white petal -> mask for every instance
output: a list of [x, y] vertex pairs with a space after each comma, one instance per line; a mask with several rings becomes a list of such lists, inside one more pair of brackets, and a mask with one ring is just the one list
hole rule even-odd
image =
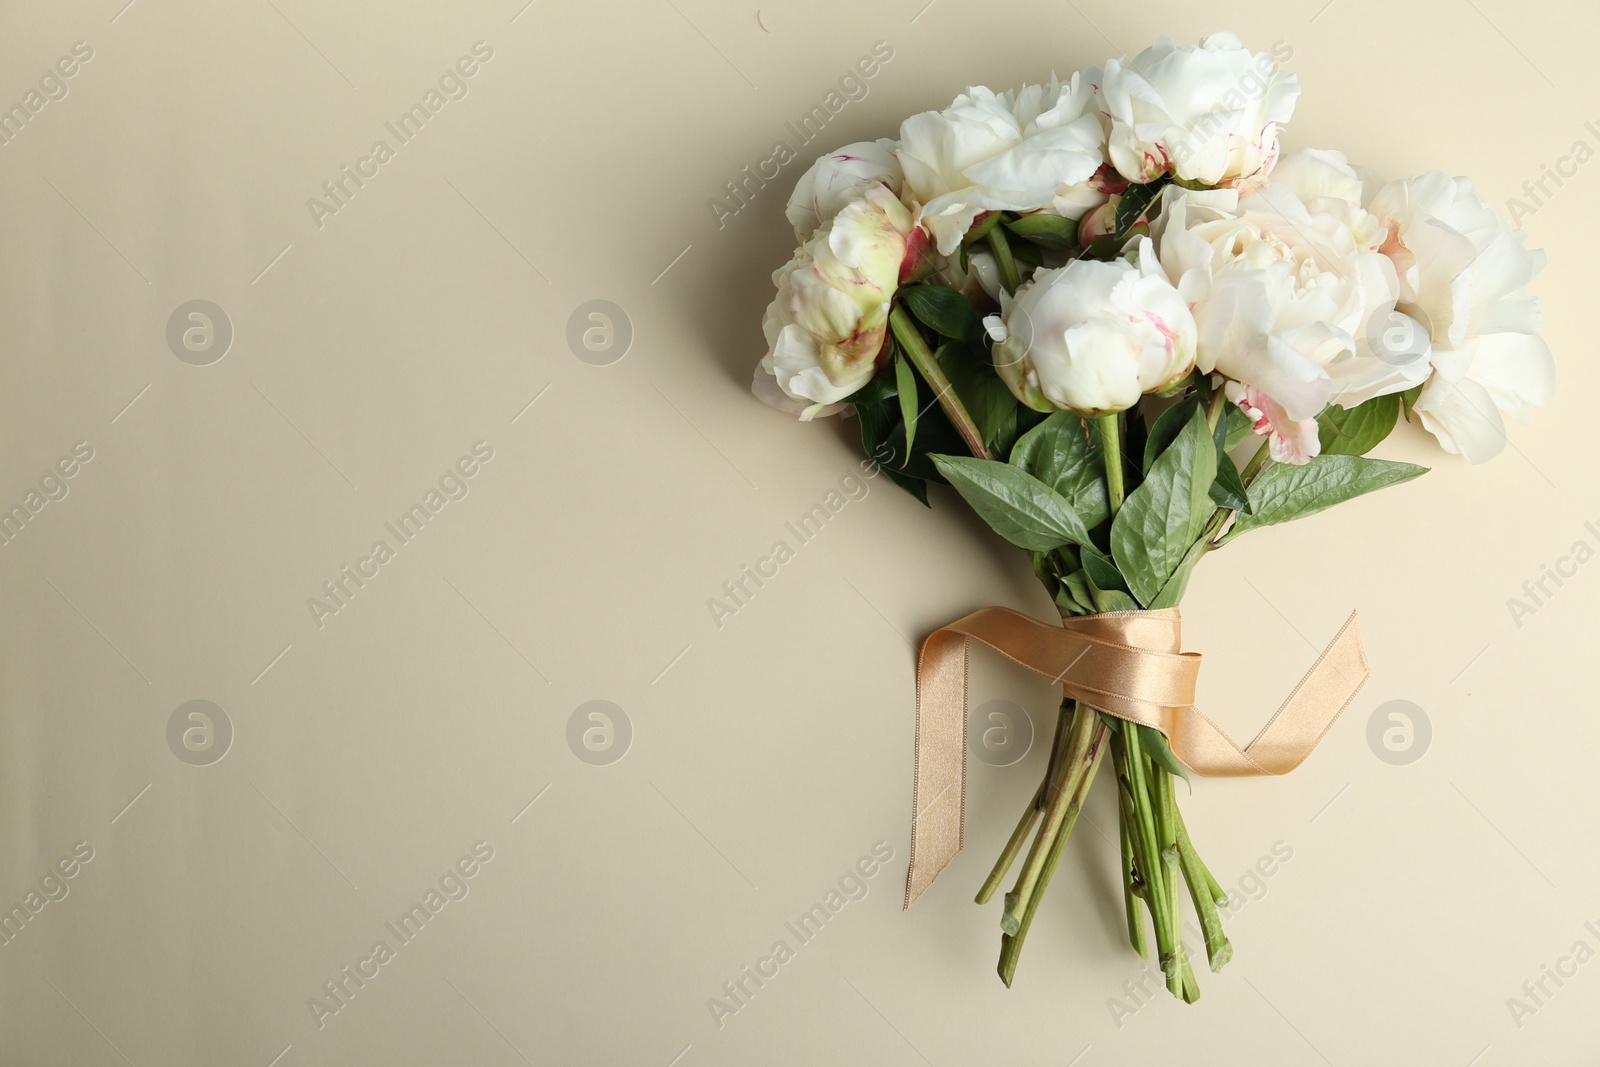
[[1436, 375], [1421, 391], [1414, 410], [1420, 415], [1425, 428], [1432, 432], [1446, 452], [1464, 455], [1471, 463], [1481, 463], [1493, 458], [1504, 449], [1506, 442], [1504, 423], [1496, 406], [1488, 391], [1477, 383], [1467, 379], [1454, 383]]
[[1552, 353], [1541, 337], [1517, 333], [1503, 333], [1476, 339], [1474, 356], [1467, 374], [1469, 379], [1482, 385], [1499, 408], [1520, 422], [1528, 422], [1531, 406], [1547, 404], [1553, 396], [1556, 384], [1556, 369]]

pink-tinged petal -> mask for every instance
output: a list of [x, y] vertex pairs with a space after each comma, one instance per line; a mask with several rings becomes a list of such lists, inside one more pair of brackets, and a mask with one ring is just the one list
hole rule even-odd
[[1129, 181], [1117, 171], [1110, 162], [1101, 165], [1089, 181], [1089, 185], [1096, 191], [1105, 194], [1119, 194], [1125, 192], [1129, 186]]
[[1089, 212], [1080, 220], [1077, 237], [1080, 244], [1084, 244], [1114, 232], [1117, 198], [1113, 197]]
[[1275, 462], [1296, 465], [1305, 464], [1320, 453], [1320, 443], [1316, 418], [1293, 420], [1281, 405], [1253, 386], [1229, 380], [1226, 386], [1226, 394], [1252, 422], [1254, 433], [1268, 438], [1269, 455]]
[[912, 279], [919, 278], [930, 272], [935, 265], [935, 259], [931, 236], [926, 229], [919, 226], [911, 231], [906, 240], [905, 253], [900, 266], [898, 281], [903, 285]]

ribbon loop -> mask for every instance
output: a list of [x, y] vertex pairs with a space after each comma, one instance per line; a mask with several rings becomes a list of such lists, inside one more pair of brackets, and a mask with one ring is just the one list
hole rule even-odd
[[937, 630], [925, 640], [919, 657], [912, 839], [905, 906], [909, 907], [963, 847], [967, 732], [967, 675], [969, 643], [975, 639], [1014, 662], [1061, 685], [1064, 695], [1114, 716], [1160, 730], [1180, 761], [1203, 777], [1232, 777], [1286, 774], [1303, 762], [1367, 680], [1369, 672], [1354, 612], [1256, 737], [1242, 749], [1193, 704], [1201, 656], [1182, 652], [1179, 609], [1116, 612], [1068, 618], [1058, 627], [1005, 608], [990, 606]]

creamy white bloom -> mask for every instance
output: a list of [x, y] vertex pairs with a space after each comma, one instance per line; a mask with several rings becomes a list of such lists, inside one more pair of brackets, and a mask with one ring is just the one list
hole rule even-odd
[[1129, 181], [1144, 183], [1170, 172], [1181, 179], [1216, 187], [1267, 174], [1278, 156], [1278, 127], [1291, 117], [1299, 91], [1296, 76], [1280, 71], [1272, 55], [1249, 53], [1233, 33], [1216, 33], [1195, 45], [1180, 47], [1163, 37], [1131, 61], [1109, 60], [1099, 90], [1100, 108], [1109, 121], [1108, 154], [1111, 162]]
[[1095, 111], [1093, 85], [1099, 71], [1091, 70], [1074, 75], [1070, 82], [1024, 86], [1020, 91], [997, 94], [984, 87], [971, 87], [946, 110], [915, 115], [903, 122], [897, 155], [904, 174], [904, 195], [921, 205], [922, 219], [942, 255], [953, 253], [979, 213], [991, 210], [1028, 211], [1050, 206], [1060, 193], [1069, 209], [1076, 201], [1072, 188], [1088, 181], [1104, 162], [1104, 132]]
[[1196, 328], [1188, 307], [1164, 274], [1146, 238], [1139, 266], [1127, 261], [1074, 260], [1062, 268], [1038, 271], [1013, 297], [1001, 294], [1002, 315], [986, 317], [985, 326], [997, 340], [992, 356], [998, 373], [1021, 402], [1038, 410], [1072, 410], [1094, 415], [1123, 410], [1136, 403], [1142, 394], [1167, 388], [1189, 373], [1195, 358]]
[[804, 242], [825, 222], [831, 219], [851, 201], [863, 197], [873, 185], [884, 186], [898, 197], [903, 176], [895, 155], [896, 141], [887, 137], [876, 141], [858, 142], [818, 158], [797, 183], [786, 208], [786, 216], [795, 229], [797, 239]]
[[890, 306], [904, 267], [914, 223], [912, 213], [883, 186], [846, 205], [820, 228], [773, 277], [778, 290], [762, 321], [769, 350], [756, 369], [752, 389], [760, 399], [809, 420], [839, 410], [836, 405], [872, 379], [884, 343]]
[[1371, 181], [1368, 210], [1387, 227], [1388, 237], [1381, 249], [1395, 264], [1400, 287], [1399, 311], [1410, 317], [1431, 344], [1432, 373], [1414, 405], [1423, 422], [1445, 449], [1479, 463], [1500, 453], [1506, 444], [1504, 414], [1526, 424], [1533, 406], [1545, 403], [1553, 396], [1556, 378], [1553, 356], [1540, 335], [1541, 319], [1536, 299], [1526, 290], [1545, 263], [1544, 252], [1525, 248], [1526, 233], [1513, 227], [1480, 197], [1469, 180], [1434, 172], [1380, 186]]
[[1161, 211], [1152, 228], [1164, 267], [1194, 311], [1198, 329], [1198, 368], [1218, 372], [1270, 398], [1270, 421], [1279, 441], [1303, 440], [1310, 424], [1331, 400], [1350, 407], [1372, 396], [1401, 391], [1421, 382], [1428, 373], [1426, 354], [1375, 352], [1367, 338], [1369, 324], [1393, 311], [1399, 288], [1391, 262], [1377, 250], [1386, 232], [1360, 207], [1361, 181], [1338, 153], [1304, 151], [1288, 156], [1273, 181], [1239, 190], [1188, 191], [1172, 187], [1164, 192]]

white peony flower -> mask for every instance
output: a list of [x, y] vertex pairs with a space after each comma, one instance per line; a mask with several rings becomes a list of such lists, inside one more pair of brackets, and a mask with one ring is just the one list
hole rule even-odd
[[1093, 107], [1093, 85], [1099, 71], [1090, 70], [1076, 75], [1065, 85], [1054, 78], [1046, 85], [1028, 85], [1014, 93], [996, 94], [984, 87], [971, 87], [946, 110], [915, 115], [903, 122], [897, 155], [904, 173], [904, 195], [921, 205], [923, 223], [932, 235], [941, 254], [953, 253], [979, 213], [991, 210], [1029, 211], [1051, 206], [1059, 193], [1069, 207], [1079, 198], [1071, 189], [1089, 180], [1104, 162], [1104, 133]]
[[894, 153], [896, 142], [887, 137], [876, 141], [860, 142], [848, 145], [835, 152], [819, 157], [799, 180], [786, 208], [786, 216], [794, 228], [798, 240], [805, 241], [824, 223], [831, 219], [851, 201], [863, 197], [872, 186], [882, 186], [898, 196], [902, 180], [901, 169]]
[[1539, 334], [1541, 322], [1537, 301], [1526, 289], [1545, 264], [1544, 252], [1525, 248], [1525, 232], [1515, 229], [1477, 194], [1470, 180], [1433, 172], [1373, 188], [1368, 209], [1389, 231], [1381, 250], [1394, 262], [1400, 286], [1399, 311], [1410, 317], [1431, 345], [1432, 373], [1414, 405], [1424, 424], [1446, 450], [1480, 463], [1497, 455], [1506, 445], [1504, 414], [1526, 424], [1533, 406], [1549, 402], [1555, 387], [1555, 360]]
[[752, 387], [758, 398], [807, 420], [839, 410], [838, 403], [865, 385], [874, 375], [885, 338], [890, 305], [907, 262], [914, 222], [911, 212], [881, 185], [848, 204], [820, 228], [772, 278], [779, 291], [764, 315], [763, 326], [769, 349], [757, 367]]
[[1369, 327], [1393, 312], [1399, 288], [1391, 262], [1378, 251], [1386, 231], [1360, 207], [1361, 181], [1339, 153], [1304, 151], [1289, 155], [1271, 182], [1239, 190], [1188, 191], [1169, 187], [1152, 230], [1164, 268], [1192, 307], [1198, 328], [1198, 368], [1221, 373], [1270, 399], [1271, 405], [1251, 403], [1256, 412], [1269, 412], [1275, 450], [1296, 456], [1304, 450], [1287, 444], [1314, 437], [1315, 418], [1331, 400], [1346, 406], [1417, 385], [1428, 375], [1426, 353], [1375, 351], [1368, 339]]
[[1146, 183], [1170, 172], [1181, 180], [1212, 186], [1229, 185], [1269, 173], [1278, 155], [1278, 127], [1291, 117], [1299, 91], [1295, 75], [1280, 72], [1270, 54], [1251, 54], [1233, 33], [1216, 33], [1195, 45], [1178, 48], [1170, 39], [1161, 38], [1130, 62], [1108, 61], [1099, 90], [1100, 109], [1109, 120], [1108, 155], [1115, 168], [1131, 182]]
[[1037, 410], [1070, 410], [1099, 415], [1132, 407], [1143, 393], [1166, 389], [1188, 374], [1195, 360], [1196, 324], [1182, 298], [1163, 273], [1146, 238], [1138, 265], [1125, 261], [1075, 260], [1058, 269], [1039, 271], [1012, 296], [1001, 295], [1002, 315], [985, 318], [985, 326], [997, 341], [992, 355], [997, 372], [1020, 401]]

